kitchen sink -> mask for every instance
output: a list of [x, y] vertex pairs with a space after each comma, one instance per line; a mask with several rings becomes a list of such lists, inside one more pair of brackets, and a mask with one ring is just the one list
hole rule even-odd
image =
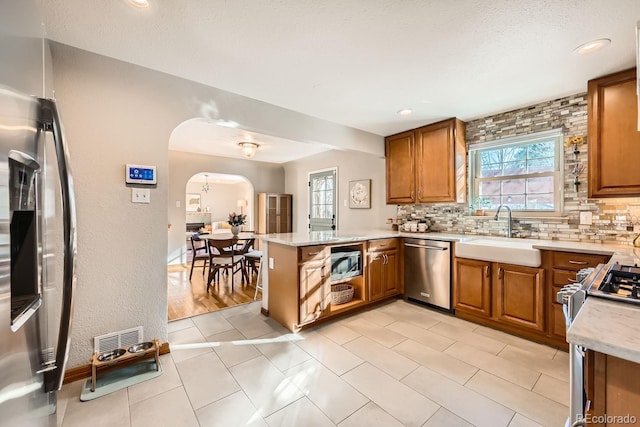
[[541, 251], [532, 247], [535, 242], [517, 239], [489, 239], [479, 238], [460, 241], [455, 244], [455, 256], [457, 257], [495, 262], [532, 267], [539, 267], [541, 264]]

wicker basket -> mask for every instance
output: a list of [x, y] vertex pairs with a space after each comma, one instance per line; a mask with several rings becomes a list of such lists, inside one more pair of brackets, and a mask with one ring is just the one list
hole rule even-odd
[[346, 303], [352, 300], [353, 296], [354, 290], [353, 286], [346, 284], [337, 284], [331, 286], [331, 302], [333, 305], [337, 305]]

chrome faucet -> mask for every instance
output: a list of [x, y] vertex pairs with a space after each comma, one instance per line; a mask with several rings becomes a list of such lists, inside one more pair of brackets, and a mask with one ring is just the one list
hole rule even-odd
[[494, 219], [496, 222], [499, 218], [500, 209], [504, 207], [507, 211], [508, 213], [507, 232], [507, 237], [511, 238], [512, 236], [512, 212], [510, 207], [506, 205], [502, 204], [497, 208], [496, 213]]

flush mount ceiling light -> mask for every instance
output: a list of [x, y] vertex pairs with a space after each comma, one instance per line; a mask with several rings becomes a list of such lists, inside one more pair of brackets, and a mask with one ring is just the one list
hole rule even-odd
[[254, 156], [259, 145], [253, 142], [249, 142], [245, 141], [246, 142], [241, 142], [237, 144], [242, 148], [242, 153], [245, 157], [250, 158]]
[[149, 3], [148, 0], [128, 0], [128, 3], [133, 6], [139, 8], [147, 8], [149, 7]]
[[201, 191], [205, 193], [208, 193], [212, 188], [208, 182], [208, 176], [209, 175], [205, 174], [205, 183], [203, 186]]
[[581, 45], [574, 49], [574, 53], [581, 55], [589, 54], [597, 51], [607, 46], [611, 43], [611, 39], [604, 38], [590, 41]]
[[412, 114], [412, 110], [410, 109], [400, 109], [402, 110], [398, 110], [396, 114], [401, 115], [408, 115]]

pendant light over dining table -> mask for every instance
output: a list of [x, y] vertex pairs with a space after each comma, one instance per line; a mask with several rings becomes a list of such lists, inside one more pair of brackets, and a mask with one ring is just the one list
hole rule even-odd
[[245, 141], [238, 143], [242, 150], [242, 153], [245, 157], [250, 158], [254, 157], [254, 156], [259, 145], [253, 142]]
[[203, 186], [201, 191], [205, 193], [207, 193], [212, 189], [209, 183], [208, 182], [208, 176], [209, 175], [205, 174], [205, 183]]

